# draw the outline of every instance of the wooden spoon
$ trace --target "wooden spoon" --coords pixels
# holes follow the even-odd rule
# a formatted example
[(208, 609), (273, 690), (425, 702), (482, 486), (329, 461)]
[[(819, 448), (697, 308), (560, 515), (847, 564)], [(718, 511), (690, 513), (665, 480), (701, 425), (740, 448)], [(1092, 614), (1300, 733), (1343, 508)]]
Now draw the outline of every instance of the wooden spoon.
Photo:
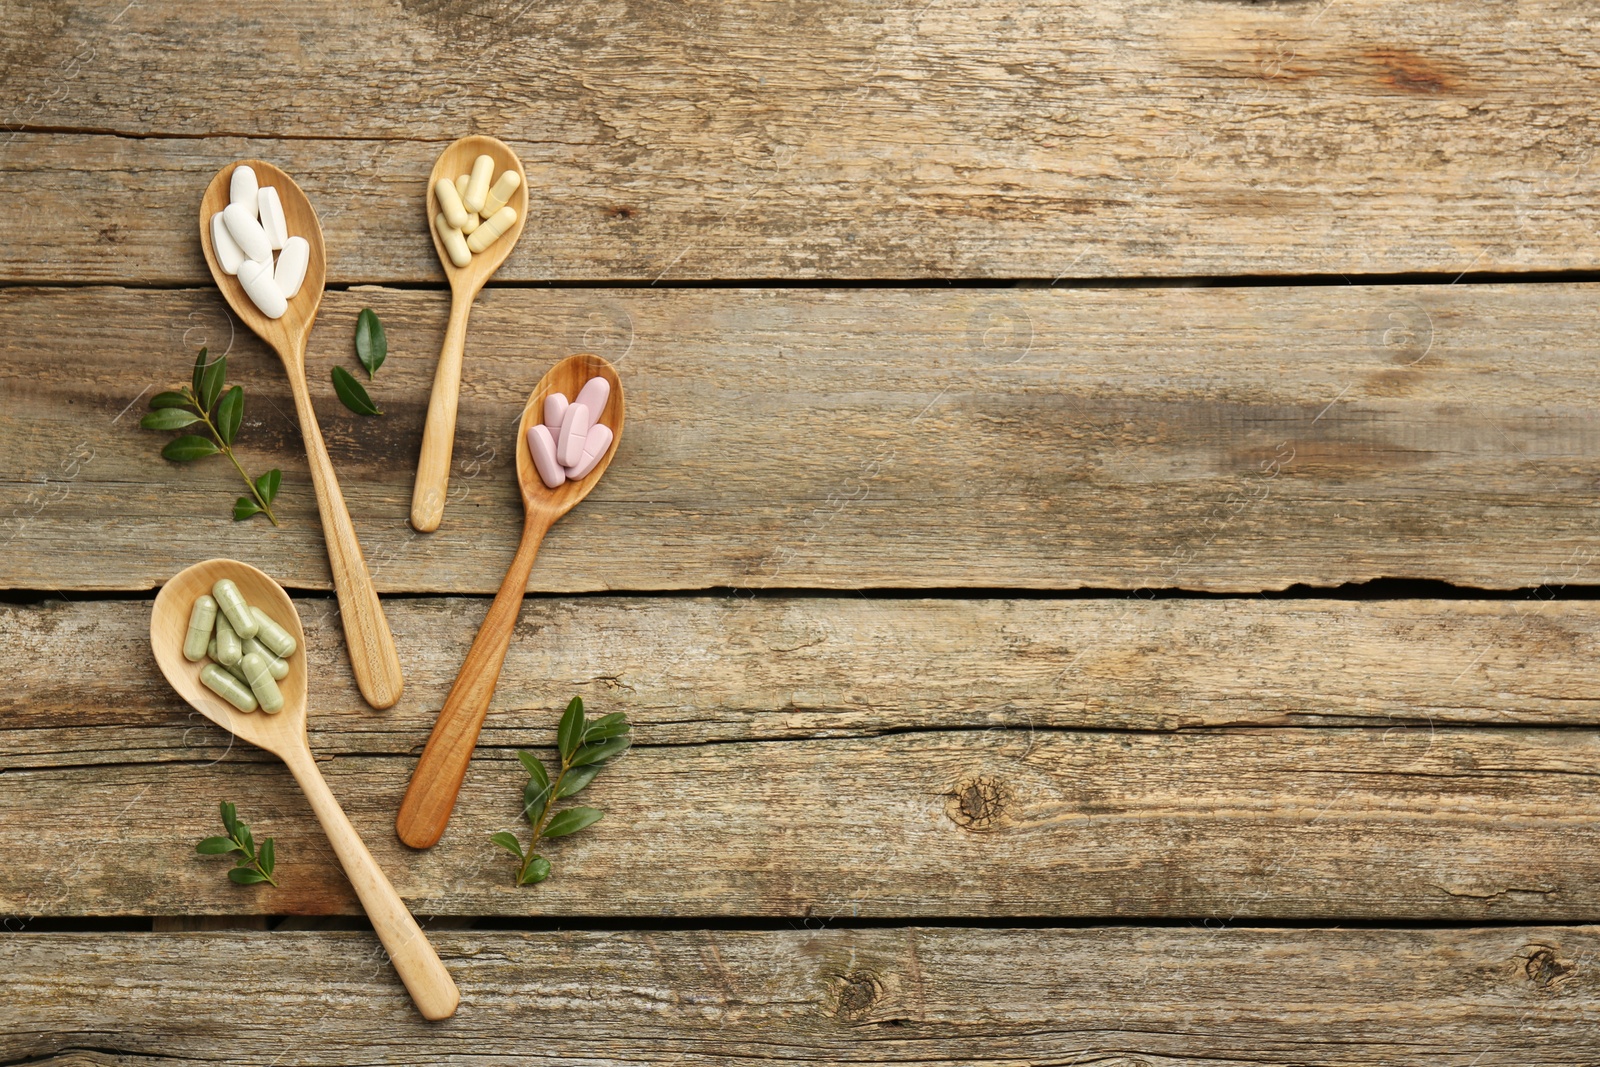
[[(214, 559), (188, 567), (166, 583), (155, 600), (151, 618), (151, 646), (160, 669), (181, 697), (218, 726), (282, 759), (303, 790), (389, 956), (420, 1012), (428, 1019), (443, 1019), (453, 1014), (460, 1000), (457, 988), (425, 935), (377, 864), (327, 786), (311, 754), (307, 739), (307, 674), (304, 632), (292, 601), (276, 582), (256, 568), (230, 559)], [(288, 660), (289, 672), (278, 684), (285, 701), (279, 713), (240, 712), (199, 682), (202, 663), (189, 663), (182, 651), (191, 610), (197, 597), (209, 593), (216, 579), (232, 578), (246, 600), (272, 617), (294, 637), (300, 648)]]
[[(527, 178), (519, 159), (507, 145), (492, 137), (477, 135), (458, 139), (440, 155), (429, 177), (426, 199), (426, 224), (452, 290), (451, 311), (430, 398), (414, 487), (410, 523), (419, 532), (434, 532), (441, 522), (449, 479), (467, 323), (476, 295), (510, 253), (521, 232), (528, 213)], [(434, 190), (439, 179), (455, 181), (460, 174), (470, 173), (476, 157), (487, 154), (494, 160), (494, 181), (506, 170), (515, 170), (522, 180), (507, 204), (517, 212), (516, 223), (484, 251), (474, 254), (468, 266), (458, 268), (452, 263), (434, 224), (440, 209)]]
[[(308, 337), (320, 305), (326, 274), (324, 242), (317, 215), (300, 187), (277, 166), (257, 160), (246, 160), (223, 167), (211, 181), (201, 203), (199, 226), (205, 259), (218, 286), (233, 312), (279, 355), (289, 378), (311, 471), (344, 631), (355, 679), (366, 702), (383, 710), (399, 701), (404, 683), (393, 638), (371, 579), (320, 430), (305, 381), (305, 355)], [(211, 241), (210, 217), (228, 205), (231, 179), (235, 167), (247, 164), (255, 170), (260, 185), (275, 187), (285, 213), (289, 234), (304, 237), (310, 246), (309, 262), (301, 290), (288, 302), (288, 311), (278, 319), (267, 318), (251, 301), (238, 279), (223, 272)]]
[[(556, 521), (591, 492), (615, 455), (622, 435), (625, 411), (622, 386), (613, 365), (597, 355), (568, 356), (545, 375), (531, 395), (519, 423), (516, 447), (517, 475), (526, 512), (520, 545), (445, 703), (405, 794), (396, 822), (399, 838), (414, 848), (429, 848), (440, 839), (448, 822), (494, 692), (525, 593), (531, 568), (543, 538)], [(587, 477), (549, 490), (535, 469), (527, 439), (528, 430), (542, 420), (544, 400), (550, 393), (561, 392), (572, 400), (589, 377), (606, 377), (612, 392), (600, 421), (615, 434), (609, 450)]]

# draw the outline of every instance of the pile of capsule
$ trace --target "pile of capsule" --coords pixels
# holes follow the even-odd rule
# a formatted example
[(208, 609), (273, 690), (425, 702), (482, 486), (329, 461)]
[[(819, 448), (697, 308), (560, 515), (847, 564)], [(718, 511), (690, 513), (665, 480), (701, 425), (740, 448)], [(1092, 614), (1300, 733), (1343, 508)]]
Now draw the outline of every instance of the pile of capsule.
[(192, 662), (210, 659), (200, 672), (201, 683), (241, 711), (250, 712), (257, 709), (274, 714), (283, 707), (283, 698), (276, 682), (286, 676), (289, 669), (286, 659), (297, 651), (297, 643), (287, 630), (260, 609), (248, 604), (231, 578), (216, 580), (210, 595), (201, 595), (193, 605), (183, 649), (184, 656)]
[[(256, 172), (246, 164), (234, 168), (230, 182), (230, 203), (223, 211), (215, 213), (210, 220), (211, 242), (224, 273), (237, 276), (248, 297), (270, 320), (280, 318), (287, 311), (287, 302), (299, 293), (309, 262), (309, 243), (302, 237), (288, 235), (285, 214), (276, 188), (259, 186)], [(276, 266), (272, 255), (279, 250)]]
[(434, 221), (440, 239), (455, 267), (466, 267), (474, 254), (483, 252), (516, 222), (517, 213), (507, 202), (521, 184), (521, 177), (515, 169), (504, 171), (491, 187), (494, 165), (493, 159), (485, 154), (477, 156), (470, 174), (461, 175), (454, 181), (442, 178), (435, 183), (435, 196), (441, 209)]
[(528, 432), (529, 449), (541, 479), (548, 488), (555, 489), (569, 479), (575, 481), (588, 475), (605, 455), (613, 440), (613, 431), (600, 421), (609, 399), (610, 385), (604, 377), (592, 377), (584, 384), (573, 402), (560, 392), (550, 394), (544, 401), (543, 423), (530, 428)]

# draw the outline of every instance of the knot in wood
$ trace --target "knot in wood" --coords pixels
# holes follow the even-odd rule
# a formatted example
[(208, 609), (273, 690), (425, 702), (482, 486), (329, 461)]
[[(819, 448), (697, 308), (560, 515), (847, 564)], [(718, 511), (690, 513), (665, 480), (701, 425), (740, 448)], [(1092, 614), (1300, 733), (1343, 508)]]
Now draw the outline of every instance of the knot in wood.
[(839, 1018), (851, 1021), (864, 1019), (883, 994), (883, 986), (871, 972), (858, 969), (841, 976), (837, 999), (836, 1014)]
[(987, 776), (976, 776), (960, 780), (948, 795), (946, 814), (957, 825), (972, 831), (983, 831), (997, 828), (1010, 805), (1010, 792), (1001, 779)]
[(1540, 989), (1547, 989), (1558, 983), (1566, 976), (1575, 970), (1575, 965), (1570, 960), (1562, 959), (1553, 946), (1540, 944), (1529, 946), (1530, 951), (1524, 962), (1524, 972), (1531, 982)]

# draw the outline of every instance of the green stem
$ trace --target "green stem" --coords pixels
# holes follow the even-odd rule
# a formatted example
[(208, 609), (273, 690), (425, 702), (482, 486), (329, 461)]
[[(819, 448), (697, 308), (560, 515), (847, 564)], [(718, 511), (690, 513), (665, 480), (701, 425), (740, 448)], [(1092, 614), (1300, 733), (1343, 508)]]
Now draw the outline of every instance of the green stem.
[(256, 855), (246, 850), (243, 842), (235, 836), (233, 840), (238, 849), (249, 858), (249, 866), (254, 868), (267, 882), (275, 887), (280, 887), (269, 873), (262, 868)]
[(570, 769), (570, 760), (563, 756), (558, 774), (553, 781), (548, 795), (543, 805), (538, 819), (534, 824), (533, 834), (526, 852), (519, 873), (518, 880), (519, 886), (527, 874), (533, 860), (537, 858), (535, 850), (558, 794), (564, 776)]
[(198, 398), (193, 398), (201, 419), (213, 437), (220, 450), (235, 467), (246, 485), (250, 495), (275, 527), (279, 526), (278, 521), (265, 500), (261, 496), (256, 487), (237, 460), (230, 446), (224, 442), (206, 410), (198, 402)]

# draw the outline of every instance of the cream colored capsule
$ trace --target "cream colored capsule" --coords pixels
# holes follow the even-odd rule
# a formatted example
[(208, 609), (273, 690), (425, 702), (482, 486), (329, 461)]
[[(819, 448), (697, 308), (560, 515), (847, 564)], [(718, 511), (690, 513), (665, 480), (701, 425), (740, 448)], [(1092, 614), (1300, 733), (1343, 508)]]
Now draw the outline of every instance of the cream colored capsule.
[(502, 208), (484, 222), (467, 241), (468, 248), (475, 253), (483, 251), (514, 225), (517, 219), (516, 210), (508, 206)]
[(462, 199), (467, 210), (474, 212), (483, 211), (493, 176), (494, 163), (492, 157), (482, 153), (474, 161), (467, 190)]
[(442, 178), (435, 184), (435, 193), (442, 213), (451, 227), (459, 229), (467, 222), (467, 211), (457, 190), (454, 182)]
[(472, 256), (466, 239), (459, 228), (451, 227), (444, 214), (436, 215), (435, 223), (442, 242), (453, 264), (458, 267), (464, 267), (470, 264)]
[(481, 210), (481, 214), (486, 217), (491, 216), (505, 206), (521, 182), (521, 177), (516, 170), (506, 170), (492, 186)]
[(456, 180), (456, 186), (458, 193), (464, 200), (468, 185), (470, 181), (470, 174), (461, 174)]

